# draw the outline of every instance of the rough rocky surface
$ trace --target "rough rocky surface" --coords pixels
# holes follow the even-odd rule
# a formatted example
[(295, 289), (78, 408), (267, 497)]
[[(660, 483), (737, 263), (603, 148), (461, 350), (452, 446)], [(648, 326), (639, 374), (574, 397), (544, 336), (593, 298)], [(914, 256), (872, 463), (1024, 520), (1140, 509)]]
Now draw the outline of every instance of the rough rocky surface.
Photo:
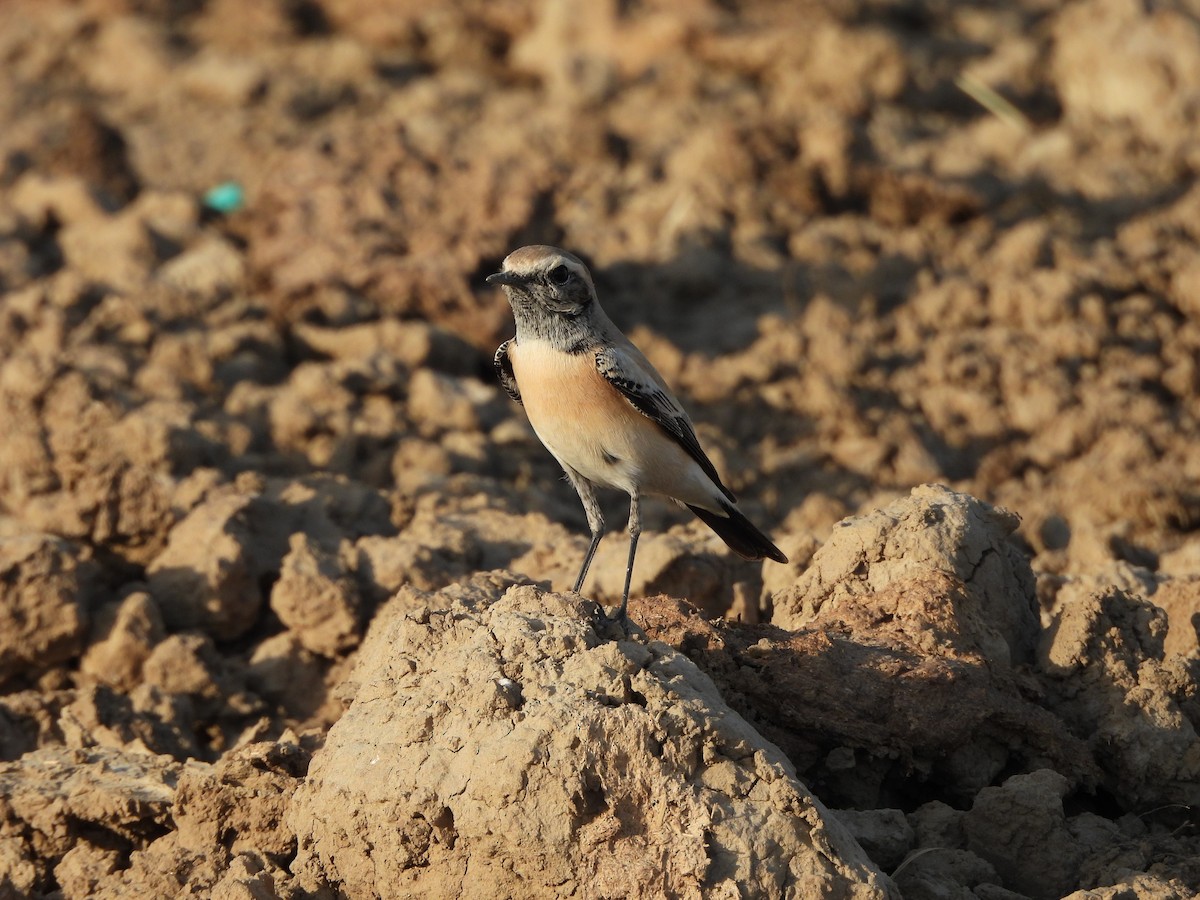
[(1200, 804), (1200, 741), (1194, 716), (1196, 659), (1183, 660), (1165, 655), (1166, 614), (1151, 602), (1112, 587), (1099, 591), (1073, 590), (1069, 587), (1059, 593), (1058, 608), (1045, 635), (1039, 667), (1044, 674), (1042, 680), (1060, 716), (1089, 741), (1099, 765), (1104, 769), (1107, 789), (1131, 808), (1171, 804)]
[[(409, 893), (552, 896), (818, 896), (804, 887), (823, 874), (845, 895), (972, 899), (1172, 900), (1200, 895), (1200, 540), (1200, 17), (1182, 6), (1105, 0), (1018, 4), (621, 2), (283, 0), (9, 0), (0, 10), (0, 897), (211, 896), (231, 900)], [(678, 509), (647, 501), (629, 635), (597, 629), (591, 604), (566, 594), (587, 541), (579, 501), (491, 374), (491, 352), (512, 330), (506, 303), (483, 281), (510, 249), (527, 242), (561, 243), (589, 260), (608, 311), (677, 389), (719, 471), (792, 562), (748, 566)], [(623, 583), (625, 498), (612, 496), (587, 598), (612, 604)]]
[(29, 533), (0, 538), (0, 681), (78, 657), (87, 631), (89, 602), (93, 592), (89, 584), (88, 567), (80, 558), (81, 550), (62, 539), (42, 534)]
[[(1011, 512), (970, 500), (938, 484), (915, 488), (910, 498), (862, 517), (842, 521), (814, 557), (804, 574), (790, 587), (773, 593), (773, 623), (792, 631), (811, 626), (849, 630), (890, 619), (898, 633), (908, 632), (911, 645), (923, 656), (951, 653), (976, 656), (999, 669), (1031, 661), (1040, 631), (1034, 577), (1027, 560), (1008, 539), (1020, 520)], [(924, 606), (917, 609), (904, 608), (915, 599)], [(932, 585), (944, 584), (945, 597)]]
[[(593, 603), (527, 586), (514, 586), (497, 599), (494, 579), (483, 587), (423, 598), (402, 593), (395, 601), (404, 611), (384, 610), (349, 679), (359, 687), (348, 710), (331, 732), (288, 812), (301, 846), (293, 867), (305, 888), (333, 885), (350, 896), (506, 896), (530, 893), (589, 897), (672, 896), (899, 897), (839, 822), (800, 784), (787, 758), (726, 705), (711, 680), (676, 650), (648, 639), (616, 640), (589, 620), (596, 612)], [(380, 869), (380, 857), (396, 861), (395, 869)]]

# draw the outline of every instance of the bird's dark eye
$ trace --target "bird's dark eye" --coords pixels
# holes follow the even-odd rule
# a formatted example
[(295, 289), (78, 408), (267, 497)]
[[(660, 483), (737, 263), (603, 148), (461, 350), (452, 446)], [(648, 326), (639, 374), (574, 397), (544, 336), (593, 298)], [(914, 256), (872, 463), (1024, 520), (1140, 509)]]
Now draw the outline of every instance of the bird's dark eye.
[(570, 270), (564, 265), (559, 265), (552, 269), (548, 274), (549, 281), (557, 285), (565, 285), (570, 278), (571, 274)]

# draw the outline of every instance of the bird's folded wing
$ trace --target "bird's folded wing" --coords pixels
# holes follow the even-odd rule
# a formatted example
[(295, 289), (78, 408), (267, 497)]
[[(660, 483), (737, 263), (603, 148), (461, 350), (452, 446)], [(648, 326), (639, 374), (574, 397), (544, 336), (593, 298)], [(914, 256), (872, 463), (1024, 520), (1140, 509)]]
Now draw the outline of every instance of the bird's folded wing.
[(517, 384), (508, 350), (511, 340), (501, 344), (495, 353), (493, 362), (496, 373), (501, 385), (512, 400), (523, 406), (522, 398)]
[(704, 472), (731, 502), (736, 502), (735, 496), (722, 482), (713, 464), (702, 449), (689, 418), (678, 402), (651, 373), (650, 364), (627, 350), (617, 347), (607, 347), (596, 352), (596, 367), (601, 376), (611, 384), (640, 412), (655, 422), (692, 457)]

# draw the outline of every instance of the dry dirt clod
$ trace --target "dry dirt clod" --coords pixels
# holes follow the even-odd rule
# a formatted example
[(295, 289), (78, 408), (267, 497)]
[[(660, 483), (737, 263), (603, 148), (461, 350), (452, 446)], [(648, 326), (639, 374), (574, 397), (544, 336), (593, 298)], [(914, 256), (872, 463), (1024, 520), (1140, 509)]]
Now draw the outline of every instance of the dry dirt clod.
[(181, 846), (199, 853), (206, 853), (219, 846), (233, 855), (250, 851), (278, 863), (286, 863), (295, 849), (295, 836), (284, 820), (287, 804), (308, 767), (309, 755), (295, 743), (283, 741), (251, 744), (231, 751), (213, 766), (192, 766), (180, 775), (173, 814)]
[(328, 657), (336, 657), (357, 645), (361, 636), (360, 611), (361, 603), (357, 585), (341, 561), (341, 554), (329, 552), (303, 533), (291, 535), (289, 552), (282, 560), (280, 576), (271, 590), (270, 605), (283, 623), (295, 633), (301, 645), (312, 652)]
[(69, 542), (49, 535), (25, 534), (0, 537), (0, 683), (18, 673), (36, 672), (71, 658), (80, 652), (87, 632), (92, 569), (81, 557), (80, 550)]
[(246, 677), (248, 686), (262, 697), (280, 706), (296, 719), (303, 720), (317, 712), (327, 700), (327, 687), (325, 679), (328, 662), (305, 648), (291, 631), (287, 631), (260, 642), (247, 662)]
[[(1045, 870), (1072, 900), (1191, 900), (1200, 895), (1200, 662), (1196, 634), (1200, 540), (1200, 24), (1186, 4), (1122, 0), (835, 4), (649, 0), (395, 0), (0, 0), (0, 759), (0, 891), (50, 900), (168, 897), (315, 900), (302, 887), (328, 875), (329, 830), (303, 849), (279, 817), (301, 774), (244, 753), (249, 743), (317, 749), (349, 706), (303, 809), (315, 809), (336, 774), (375, 822), (400, 809), (375, 854), (333, 855), (344, 881), (458, 892), (457, 873), (491, 872), (516, 849), (551, 848), (525, 866), (557, 892), (652, 895), (708, 865), (703, 893), (784, 881), (778, 848), (823, 833), (812, 806), (769, 751), (721, 756), (720, 706), (683, 663), (665, 675), (673, 646), (711, 679), (724, 703), (782, 751), (820, 802), (873, 822), (876, 862), (916, 843), (896, 881), (908, 900), (1018, 900), (1036, 892), (1017, 871), (1031, 834), (1063, 851)], [(793, 562), (757, 571), (708, 544), (668, 506), (648, 503), (633, 618), (654, 639), (571, 631), (573, 600), (499, 601), (520, 576), (560, 590), (572, 584), (587, 537), (577, 498), (490, 370), (510, 310), (481, 280), (514, 246), (548, 240), (586, 257), (614, 317), (680, 394), (714, 463)], [(375, 744), (417, 719), (423, 699), (432, 741), (335, 773), (353, 729), (370, 720)], [(607, 604), (623, 583), (625, 502), (606, 497), (608, 529), (587, 598)], [(183, 765), (184, 802), (133, 810), (146, 783)], [(417, 633), (437, 638), (391, 660), (359, 637)], [(432, 758), (475, 791), (457, 795)], [(419, 773), (443, 793), (406, 794)], [(211, 200), (234, 181), (240, 209)]]
[[(867, 810), (910, 802), (914, 788), (964, 804), (1005, 769), (1022, 766), (1030, 759), (1048, 760), (1084, 790), (1098, 782), (1099, 770), (1083, 740), (1073, 735), (1067, 725), (1026, 695), (1029, 683), (1005, 665), (993, 666), (977, 654), (958, 652), (951, 647), (933, 648), (894, 628), (890, 620), (860, 622), (853, 629), (835, 628), (786, 632), (773, 626), (707, 620), (683, 603), (659, 596), (632, 604), (632, 614), (652, 636), (681, 650), (713, 679), (730, 704), (786, 752), (822, 798), (839, 806)], [(942, 579), (904, 584), (905, 603), (936, 610), (954, 605), (962, 597), (944, 575)], [(881, 593), (878, 603), (885, 607), (896, 600), (890, 589)]]
[(147, 568), (149, 590), (161, 610), (165, 622), (173, 629), (201, 629), (219, 639), (234, 638), (248, 630), (257, 619), (262, 597), (251, 555), (252, 535), (246, 521), (246, 509), (254, 501), (251, 496), (238, 493), (227, 493), (211, 498), (199, 506), (172, 529), (167, 547)]
[(1152, 603), (1114, 587), (1098, 587), (1084, 582), (1070, 583), (1059, 591), (1051, 622), (1043, 637), (1038, 664), (1055, 710), (1090, 747), (1105, 775), (1105, 786), (1128, 809), (1143, 809), (1165, 804), (1200, 805), (1200, 739), (1189, 676), (1174, 676), (1176, 658), (1167, 661), (1164, 647), (1168, 631), (1166, 614)]
[(704, 623), (682, 605), (660, 599), (635, 606), (634, 615), (654, 636), (683, 650), (716, 681), (731, 703), (788, 752), (829, 802), (862, 809), (898, 804), (918, 780), (926, 783), (937, 796), (965, 802), (1007, 769), (1041, 758), (1058, 769), (1078, 788), (1094, 786), (1100, 769), (1070, 728), (1031, 698), (1029, 677), (1019, 662), (1030, 654), (1039, 628), (1029, 564), (1008, 539), (1017, 517), (941, 486), (926, 486), (878, 511), (841, 521), (799, 581), (776, 592), (772, 626)]
[(945, 900), (950, 897), (965, 900), (984, 900), (988, 895), (979, 889), (993, 886), (998, 893), (991, 895), (994, 900), (1029, 900), (1028, 896), (1009, 891), (998, 885), (999, 875), (987, 861), (967, 850), (941, 847), (917, 850), (895, 873), (895, 878), (906, 900)]
[[(129, 845), (142, 846), (168, 830), (175, 783), (182, 766), (168, 758), (109, 748), (73, 749), (43, 748), (26, 755), (18, 762), (0, 764), (0, 826), (8, 837), (3, 843), (13, 854), (5, 861), (16, 867), (28, 889), (39, 890), (52, 861), (59, 860), (82, 840), (100, 847)], [(22, 860), (38, 859), (32, 872)]]
[(142, 685), (128, 696), (101, 685), (79, 690), (75, 699), (62, 710), (57, 725), (67, 746), (83, 748), (98, 746), (127, 749), (168, 756), (183, 761), (201, 754), (193, 733), (193, 706), (186, 698), (161, 692), (150, 685)]
[(1169, 655), (1174, 654), (1186, 657), (1195, 657), (1200, 651), (1200, 573), (1189, 576), (1162, 579), (1150, 597), (1150, 601), (1167, 613), (1169, 629), (1163, 646), (1164, 654)]
[(1129, 897), (1138, 900), (1189, 900), (1196, 896), (1194, 887), (1189, 883), (1179, 879), (1138, 872), (1120, 877), (1114, 884), (1101, 887), (1073, 892), (1065, 896), (1062, 900), (1124, 900)]
[[(361, 896), (542, 894), (559, 896), (754, 895), (805, 897), (820, 886), (824, 896), (865, 898), (898, 896), (844, 829), (797, 781), (791, 764), (723, 703), (712, 682), (683, 657), (661, 645), (634, 639), (604, 643), (589, 624), (592, 604), (520, 585), (498, 597), (482, 587), (453, 598), (433, 595), (424, 609), (380, 617), (366, 639), (352, 680), (360, 686), (353, 703), (331, 732), (287, 814), (300, 842), (295, 871), (310, 890), (326, 885)], [(395, 861), (386, 878), (362, 863), (368, 856)]]
[(6, 838), (0, 842), (0, 896), (43, 896), (55, 882), (67, 900), (132, 896), (210, 896), (266, 898), (285, 896), (289, 875), (279, 867), (294, 850), (295, 836), (282, 824), (282, 810), (308, 765), (308, 754), (286, 733), (280, 741), (251, 744), (233, 750), (216, 765), (176, 762), (166, 757), (109, 748), (76, 749), (48, 748), (30, 753), (18, 763), (0, 764), (0, 826)]
[(897, 809), (884, 809), (862, 810), (840, 809), (833, 812), (848, 829), (876, 865), (886, 872), (892, 872), (903, 860), (912, 847), (915, 836), (902, 811)]
[[(1039, 632), (1034, 580), (1027, 559), (1008, 538), (1020, 522), (1014, 514), (938, 485), (924, 485), (886, 508), (840, 522), (797, 584), (774, 595), (774, 623), (790, 630), (812, 625), (853, 627), (894, 619), (894, 630), (935, 653), (938, 646), (954, 648), (958, 652), (982, 654), (992, 665), (1005, 666), (1031, 661)], [(923, 608), (921, 591), (911, 592), (914, 608), (906, 608), (911, 595), (905, 587), (931, 581), (931, 577), (948, 577), (962, 588), (959, 600), (948, 608)]]
[(1055, 900), (1075, 885), (1080, 861), (1080, 848), (1068, 829), (1061, 801), (1070, 787), (1067, 779), (1049, 769), (1010, 778), (1002, 786), (987, 788), (980, 792), (964, 820), (968, 848), (994, 866), (1003, 879), (1003, 884), (1038, 900)]
[(131, 691), (140, 680), (142, 666), (154, 647), (166, 635), (161, 615), (151, 596), (146, 591), (134, 591), (121, 600), (108, 603), (101, 607), (93, 621), (91, 642), (80, 661), (80, 671), (123, 691)]

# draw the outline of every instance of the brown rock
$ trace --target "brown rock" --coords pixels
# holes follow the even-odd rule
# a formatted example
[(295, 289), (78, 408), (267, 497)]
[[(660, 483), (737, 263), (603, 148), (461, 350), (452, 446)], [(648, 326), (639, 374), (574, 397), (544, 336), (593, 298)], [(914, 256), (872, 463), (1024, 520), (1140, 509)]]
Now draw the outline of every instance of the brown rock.
[(295, 719), (304, 720), (316, 713), (327, 701), (325, 674), (328, 663), (304, 647), (293, 632), (288, 631), (259, 642), (247, 663), (246, 676), (248, 686), (263, 697), (283, 707)]
[(81, 560), (79, 551), (67, 541), (43, 534), (19, 534), (0, 538), (0, 682), (17, 674), (34, 672), (62, 662), (78, 654), (82, 647), (88, 624), (88, 599), (92, 589), (92, 569)]
[(762, 569), (763, 582), (761, 604), (770, 610), (774, 595), (781, 593), (792, 586), (809, 566), (814, 555), (821, 545), (821, 541), (814, 532), (806, 530), (795, 533), (784, 533), (777, 537), (776, 543), (788, 558), (788, 564), (769, 564), (764, 562)]
[(262, 699), (246, 691), (239, 667), (217, 651), (211, 640), (203, 635), (193, 633), (170, 636), (157, 645), (143, 667), (144, 683), (133, 694), (136, 706), (166, 722), (191, 722), (191, 732), (200, 744), (204, 756), (211, 758), (237, 741), (249, 723), (257, 721), (265, 710)]
[(424, 590), (439, 589), (474, 572), (502, 568), (519, 572), (532, 580), (570, 587), (586, 547), (582, 535), (574, 534), (540, 513), (517, 514), (500, 508), (486, 494), (472, 494), (462, 499), (431, 494), (421, 498), (409, 523), (396, 537), (367, 537), (356, 542), (356, 569), (365, 596), (383, 600), (405, 584)]
[(460, 378), (440, 374), (427, 369), (420, 369), (413, 373), (409, 385), (407, 413), (422, 436), (436, 436), (446, 431), (477, 431), (481, 426), (476, 407), (498, 399), (498, 390), (472, 379)]
[(1195, 655), (1200, 649), (1200, 575), (1190, 577), (1168, 578), (1162, 581), (1150, 597), (1150, 601), (1167, 613), (1169, 629), (1163, 644), (1164, 654)]
[(308, 767), (308, 755), (294, 742), (264, 742), (241, 747), (227, 753), (213, 766), (190, 766), (180, 775), (173, 814), (181, 847), (200, 853), (211, 853), (219, 848), (232, 854), (252, 852), (281, 863), (286, 862), (295, 849), (295, 836), (283, 817), (291, 797)]
[(16, 897), (31, 896), (38, 890), (45, 875), (45, 866), (41, 865), (36, 853), (27, 841), (7, 839), (0, 842), (0, 882)]
[(124, 753), (113, 748), (71, 749), (56, 747), (36, 750), (15, 763), (0, 764), (0, 819), (7, 833), (23, 834), (22, 841), (35, 848), (40, 859), (60, 858), (94, 828), (94, 836), (127, 841), (141, 847), (168, 828), (175, 781), (182, 768), (169, 758), (138, 753)]
[(172, 830), (158, 829), (153, 840), (136, 842), (124, 865), (98, 881), (91, 897), (107, 900), (130, 896), (206, 896), (256, 900), (279, 897), (288, 876), (273, 860), (294, 846), (294, 836), (280, 821), (279, 814), (307, 764), (307, 755), (291, 741), (252, 744), (236, 749), (214, 765), (192, 762), (184, 767), (174, 766), (167, 793)]
[(262, 597), (249, 547), (253, 539), (246, 521), (246, 510), (253, 498), (239, 493), (224, 493), (211, 497), (191, 512), (171, 530), (167, 546), (151, 563), (147, 570), (149, 590), (160, 608), (165, 622), (172, 629), (202, 629), (219, 639), (235, 638), (248, 630), (257, 619)]
[(1123, 803), (1132, 807), (1175, 803), (1200, 804), (1200, 738), (1183, 705), (1194, 690), (1186, 678), (1180, 680), (1164, 662), (1164, 645), (1168, 627), (1165, 612), (1148, 602), (1114, 587), (1098, 590), (1085, 583), (1068, 583), (1058, 594), (1056, 607), (1038, 655), (1042, 679), (1054, 709), (1090, 747), (1104, 774), (1105, 786)]
[(1056, 900), (1075, 886), (1081, 854), (1079, 845), (1069, 831), (1061, 802), (1070, 787), (1067, 779), (1050, 769), (1008, 778), (1001, 787), (984, 788), (963, 820), (968, 848), (993, 865), (1003, 880), (1002, 884), (1038, 900)]
[[(993, 665), (1005, 666), (1031, 660), (1039, 631), (1034, 579), (1027, 560), (1008, 538), (1020, 522), (1014, 514), (937, 485), (925, 485), (883, 510), (843, 521), (813, 558), (811, 566), (794, 586), (775, 595), (773, 623), (785, 628), (844, 626), (853, 628), (894, 619), (896, 633), (903, 634), (924, 651), (935, 655), (952, 646), (958, 652), (979, 653)], [(904, 585), (936, 582), (947, 577), (962, 589), (950, 604), (928, 604), (917, 590), (913, 607)]]
[(63, 707), (72, 701), (74, 695), (68, 690), (50, 691), (38, 689), (12, 692), (0, 696), (0, 761), (16, 760), (28, 752), (42, 746), (62, 743), (62, 735), (58, 724)]
[(277, 891), (277, 883), (286, 880), (286, 873), (277, 868), (266, 865), (255, 853), (242, 853), (233, 859), (218, 882), (212, 888), (211, 900), (277, 900), (281, 896)]
[[(1195, 102), (1200, 75), (1200, 30), (1193, 19), (1169, 9), (1151, 11), (1129, 0), (1095, 0), (1062, 11), (1054, 23), (1053, 79), (1067, 115), (1080, 125), (1124, 121), (1147, 140), (1175, 148), (1191, 119), (1189, 104)], [(1120, 46), (1119, 52), (1105, 52), (1104, 48)]]
[[(639, 541), (637, 558), (631, 583), (631, 596), (651, 596), (664, 593), (672, 596), (685, 597), (711, 617), (718, 617), (728, 614), (735, 602), (741, 602), (743, 614), (749, 605), (753, 612), (742, 620), (757, 620), (758, 566), (746, 564), (727, 549), (723, 542), (702, 526), (689, 526), (678, 531), (659, 534), (645, 531)], [(601, 545), (589, 574), (589, 586), (584, 592), (589, 596), (615, 604), (619, 602), (624, 585), (628, 555), (628, 535), (618, 532), (609, 536)], [(576, 565), (583, 560), (580, 552)]]
[[(919, 782), (936, 785), (937, 796), (954, 795), (966, 801), (1008, 767), (1023, 765), (1027, 759), (1050, 759), (1079, 786), (1093, 786), (1099, 773), (1084, 744), (1064, 723), (1025, 696), (1031, 687), (1005, 667), (990, 666), (977, 655), (956, 653), (949, 647), (936, 654), (897, 633), (890, 621), (865, 622), (853, 629), (782, 631), (774, 626), (709, 621), (683, 603), (662, 597), (631, 601), (631, 615), (653, 637), (683, 651), (716, 682), (728, 702), (782, 749), (827, 801), (863, 809), (902, 803)], [(956, 602), (954, 584), (944, 575), (940, 580), (899, 585), (912, 608), (942, 609)], [(881, 592), (879, 602), (884, 609), (895, 600), (890, 589)]]
[(100, 681), (127, 692), (133, 688), (140, 680), (142, 666), (156, 644), (163, 639), (165, 633), (161, 616), (151, 596), (146, 591), (133, 591), (121, 600), (108, 603), (101, 607), (93, 620), (90, 644), (80, 660), (80, 670)]
[[(392, 533), (387, 502), (377, 490), (341, 477), (315, 476), (301, 480), (270, 480), (249, 478), (210, 492), (171, 532), (169, 543), (148, 567), (146, 579), (167, 624), (172, 629), (198, 628), (222, 641), (244, 634), (257, 621), (263, 598), (263, 584), (279, 575), (291, 535), (305, 533), (315, 546), (338, 547), (343, 539)], [(343, 614), (358, 614), (353, 586), (343, 578), (336, 589), (344, 594), (339, 604)], [(353, 628), (346, 618), (324, 641), (353, 641)], [(289, 607), (292, 614), (299, 615), (299, 609)], [(299, 567), (288, 579), (300, 574)]]
[(362, 359), (327, 362), (306, 362), (292, 369), (285, 383), (269, 391), (266, 413), (272, 440), (280, 450), (298, 454), (315, 467), (361, 478), (369, 483), (373, 481), (364, 471), (364, 462), (372, 456), (371, 466), (382, 470), (388, 460), (383, 438), (394, 439), (396, 418), (393, 398), (400, 391), (405, 375), (394, 360), (382, 353)]
[(120, 867), (121, 855), (116, 849), (100, 847), (82, 840), (65, 853), (54, 869), (54, 879), (58, 884), (64, 898), (73, 900), (93, 897), (103, 881)]
[(212, 641), (205, 636), (197, 634), (172, 634), (155, 647), (143, 668), (145, 681), (169, 693), (184, 694), (203, 699), (214, 700), (221, 696), (223, 660), (216, 652)]
[[(985, 895), (971, 889), (992, 884), (1000, 879), (995, 870), (985, 859), (967, 850), (936, 847), (925, 852), (917, 851), (895, 874), (897, 884), (904, 893), (905, 900), (946, 900), (951, 897), (966, 900), (984, 900)], [(1017, 900), (1025, 895), (996, 896), (993, 900)]]
[(1062, 900), (1192, 900), (1196, 895), (1195, 884), (1174, 877), (1145, 873), (1124, 874), (1115, 884), (1084, 890), (1076, 891), (1062, 898)]
[[(796, 780), (791, 764), (722, 702), (711, 682), (680, 655), (637, 640), (606, 642), (592, 629), (592, 605), (526, 586), (511, 588), (501, 599), (484, 590), (454, 599), (434, 595), (425, 610), (389, 617), (369, 634), (353, 678), (361, 686), (350, 709), (335, 726), (287, 815), (300, 840), (295, 870), (308, 890), (333, 882), (344, 892), (390, 897), (421, 893), (466, 896), (509, 894), (600, 896), (709, 891), (857, 897), (896, 896), (845, 831)], [(518, 831), (504, 825), (515, 817), (524, 823)]]
[(263, 88), (267, 75), (256, 61), (244, 56), (236, 56), (211, 51), (201, 53), (187, 64), (182, 73), (183, 87), (189, 92), (216, 105), (241, 105), (249, 101), (254, 94)]
[(11, 197), (14, 211), (36, 229), (44, 227), (52, 219), (60, 223), (89, 223), (94, 226), (97, 220), (103, 221), (104, 213), (84, 179), (77, 176), (48, 176), (34, 171), (21, 176), (13, 187)]
[(328, 657), (335, 657), (357, 645), (361, 637), (360, 612), (361, 603), (356, 583), (342, 565), (339, 555), (325, 550), (305, 534), (299, 533), (291, 535), (289, 552), (283, 559), (279, 578), (271, 589), (270, 605), (283, 623), (291, 630), (306, 649)]
[(965, 845), (962, 823), (965, 812), (954, 808), (943, 802), (934, 800), (923, 804), (907, 816), (915, 833), (917, 846), (921, 848), (959, 848)]
[[(187, 245), (195, 235), (198, 229), (200, 208), (194, 195), (184, 190), (165, 190), (160, 188), (141, 191), (132, 204), (132, 212), (156, 235), (179, 246)], [(146, 333), (144, 339), (151, 335)]]
[(839, 809), (832, 812), (847, 828), (875, 864), (885, 871), (891, 872), (898, 867), (913, 846), (915, 834), (901, 810), (893, 809), (877, 809), (867, 810)]
[(101, 882), (89, 900), (117, 900), (132, 896), (153, 896), (164, 897), (190, 894), (208, 896), (219, 878), (228, 856), (215, 847), (210, 855), (199, 854), (180, 846), (177, 832), (172, 831), (129, 855), (129, 868), (118, 870)]
[(93, 45), (84, 60), (84, 74), (90, 86), (102, 93), (117, 94), (138, 94), (143, 85), (161, 85), (167, 80), (168, 64), (164, 35), (154, 29), (148, 21), (136, 16), (114, 16), (103, 23)]
[(208, 302), (214, 302), (241, 286), (244, 275), (245, 264), (242, 254), (226, 241), (218, 238), (208, 238), (189, 248), (160, 267), (157, 274), (161, 281), (174, 290), (189, 292)]
[(80, 690), (72, 701), (62, 709), (57, 725), (64, 741), (68, 747), (86, 748), (98, 746), (166, 755), (182, 761), (199, 756), (201, 751), (195, 740), (192, 704), (185, 697), (164, 693), (150, 685), (142, 685), (128, 696), (104, 686), (94, 686)]
[(60, 233), (59, 240), (69, 264), (88, 279), (121, 291), (135, 291), (145, 283), (147, 270), (151, 267), (154, 252), (151, 236), (143, 224), (131, 213), (123, 212), (106, 218), (100, 224), (90, 221), (74, 223)]
[(410, 435), (397, 440), (394, 454), (390, 464), (391, 473), (399, 490), (411, 495), (419, 494), (444, 482), (453, 470), (452, 454), (439, 442)]
[(385, 353), (412, 371), (430, 369), (451, 375), (463, 376), (476, 374), (486, 360), (480, 352), (445, 328), (423, 321), (404, 321), (389, 317), (382, 320), (336, 328), (322, 327), (303, 322), (297, 323), (294, 335), (315, 351), (336, 359), (361, 360), (377, 353)]

